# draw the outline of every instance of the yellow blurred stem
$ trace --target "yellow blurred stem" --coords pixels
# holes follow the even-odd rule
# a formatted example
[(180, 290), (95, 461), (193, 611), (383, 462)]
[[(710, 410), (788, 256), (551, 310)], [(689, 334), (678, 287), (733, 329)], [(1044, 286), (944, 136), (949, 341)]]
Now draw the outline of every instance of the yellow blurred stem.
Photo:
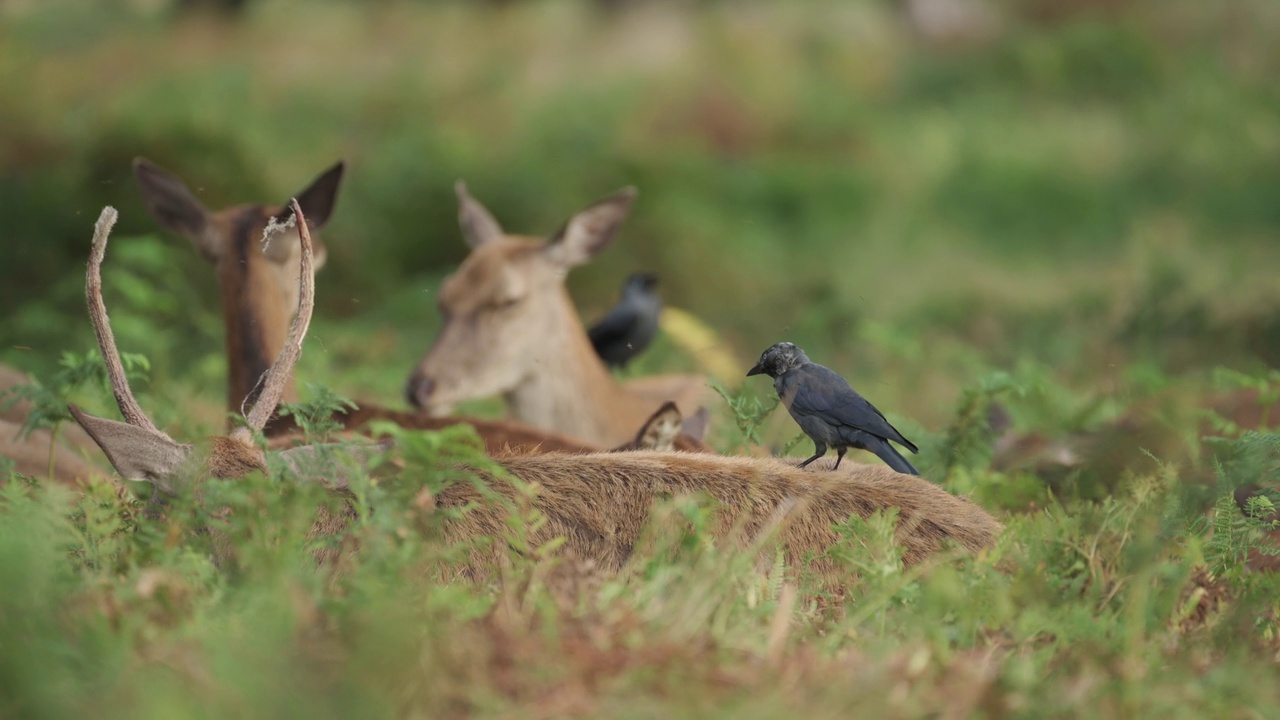
[(659, 320), (661, 329), (678, 345), (693, 358), (704, 371), (728, 385), (737, 385), (744, 374), (742, 367), (715, 331), (691, 313), (674, 307), (664, 307)]

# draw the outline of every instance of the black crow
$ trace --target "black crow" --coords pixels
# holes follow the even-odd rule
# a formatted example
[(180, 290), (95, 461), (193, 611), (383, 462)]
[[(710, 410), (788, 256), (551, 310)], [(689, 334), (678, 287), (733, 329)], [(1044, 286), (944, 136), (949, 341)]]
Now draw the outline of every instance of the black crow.
[(602, 320), (588, 330), (589, 337), (597, 353), (609, 367), (623, 367), (648, 346), (656, 335), (662, 303), (655, 291), (658, 281), (657, 276), (651, 273), (635, 273), (628, 277), (624, 285), (621, 300)]
[(918, 448), (893, 427), (875, 407), (852, 388), (840, 375), (825, 367), (814, 363), (794, 343), (784, 342), (769, 347), (746, 375), (766, 374), (773, 378), (776, 391), (794, 419), (815, 445), (816, 453), (799, 466), (804, 467), (826, 454), (829, 446), (834, 446), (838, 453), (836, 469), (849, 447), (867, 450), (874, 453), (897, 472), (919, 475), (918, 470), (887, 442), (892, 440), (916, 453)]

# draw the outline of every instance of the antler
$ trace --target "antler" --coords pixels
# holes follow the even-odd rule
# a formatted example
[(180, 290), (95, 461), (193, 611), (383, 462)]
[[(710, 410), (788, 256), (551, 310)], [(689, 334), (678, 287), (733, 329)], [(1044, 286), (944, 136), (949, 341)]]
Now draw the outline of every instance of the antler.
[(92, 248), (86, 278), (86, 297), (89, 313), (116, 402), (125, 420), (131, 425), (157, 431), (156, 427), (141, 408), (131, 392), (116, 345), (102, 296), (101, 268), (109, 235), (118, 217), (118, 213), (113, 207), (107, 206), (102, 211), (95, 225)]
[(301, 249), (299, 305), (286, 342), (272, 367), (265, 376), (264, 387), (247, 418), (247, 427), (238, 427), (229, 437), (250, 445), (252, 432), (261, 431), (280, 401), (289, 376), (301, 354), (302, 344), (308, 329), (314, 305), (314, 277), (312, 241), (306, 221), (296, 197), (290, 203), (299, 231)]

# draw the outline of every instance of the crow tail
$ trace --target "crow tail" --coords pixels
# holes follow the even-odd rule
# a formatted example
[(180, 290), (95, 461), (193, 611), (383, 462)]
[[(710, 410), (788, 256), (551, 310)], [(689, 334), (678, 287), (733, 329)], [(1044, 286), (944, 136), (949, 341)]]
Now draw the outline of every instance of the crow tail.
[(875, 454), (894, 470), (901, 473), (919, 476), (919, 471), (886, 440), (875, 438), (876, 442), (866, 448)]

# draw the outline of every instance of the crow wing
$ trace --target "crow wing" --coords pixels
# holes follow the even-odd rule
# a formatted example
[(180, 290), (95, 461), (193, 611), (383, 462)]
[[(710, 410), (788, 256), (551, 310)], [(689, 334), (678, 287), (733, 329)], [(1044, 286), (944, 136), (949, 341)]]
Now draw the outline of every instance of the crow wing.
[(846, 380), (830, 369), (812, 362), (793, 369), (785, 375), (784, 397), (790, 396), (789, 410), (799, 414), (818, 417), (831, 424), (840, 424), (897, 442), (913, 452), (918, 452), (918, 448), (891, 425), (878, 409), (853, 389)]
[(633, 330), (639, 318), (636, 309), (624, 304), (616, 307), (604, 318), (588, 330), (589, 337), (598, 354), (602, 354), (617, 343), (626, 342)]

